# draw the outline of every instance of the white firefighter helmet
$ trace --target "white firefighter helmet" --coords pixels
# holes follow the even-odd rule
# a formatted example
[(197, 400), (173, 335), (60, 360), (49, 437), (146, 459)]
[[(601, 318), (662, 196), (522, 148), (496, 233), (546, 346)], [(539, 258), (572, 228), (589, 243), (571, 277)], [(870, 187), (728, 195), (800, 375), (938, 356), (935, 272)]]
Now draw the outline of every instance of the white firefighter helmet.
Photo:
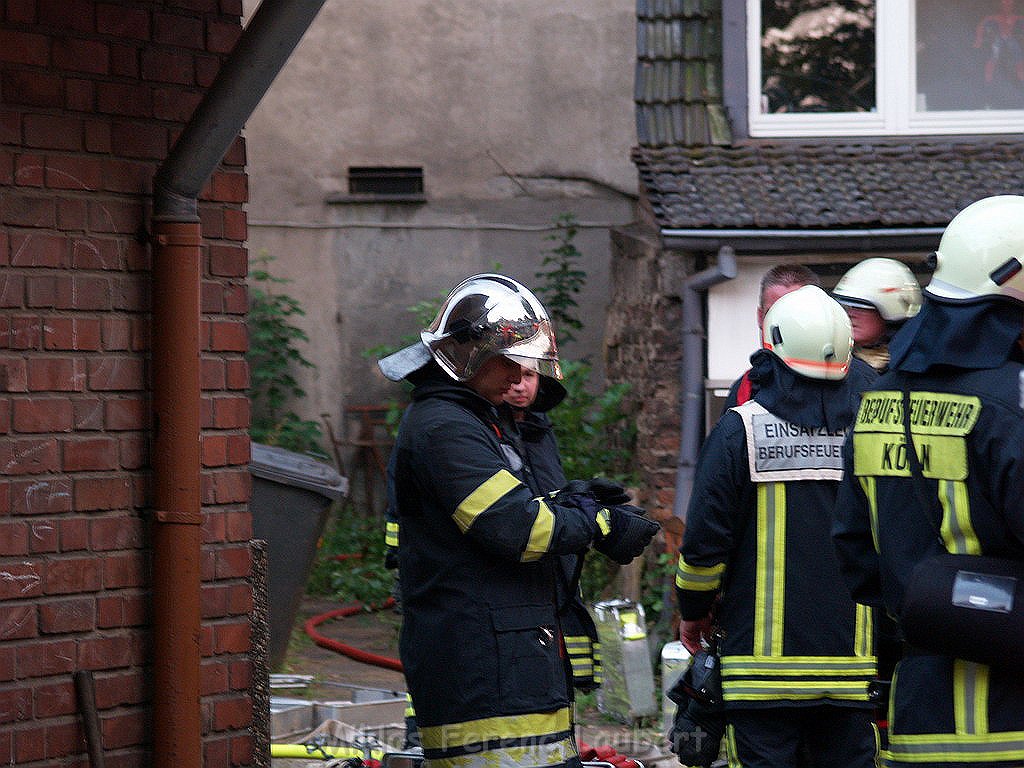
[(843, 275), (832, 292), (832, 296), (843, 305), (876, 310), (884, 321), (900, 323), (916, 315), (920, 309), (922, 300), (920, 287), (911, 270), (903, 263), (894, 259), (877, 257), (867, 259), (855, 265)]
[(1024, 304), (1024, 195), (999, 195), (982, 199), (971, 204), (954, 217), (944, 231), (935, 255), (936, 269), (924, 293), (937, 300), (949, 302), (970, 302), (982, 299), (1003, 298)]
[(543, 375), (558, 379), (562, 378), (554, 334), (547, 311), (532, 292), (514, 279), (498, 274), (478, 274), (464, 280), (450, 293), (431, 325), (421, 333), (421, 340), (435, 360), (456, 381), (466, 381), (473, 377), (487, 359), (496, 355), (502, 355)]
[(847, 375), (852, 355), (853, 342), (850, 320), (841, 305), (816, 286), (804, 286), (779, 298), (766, 313), (763, 323), (763, 346), (779, 357), (787, 367), (799, 374), (811, 378), (829, 380), (841, 380)]

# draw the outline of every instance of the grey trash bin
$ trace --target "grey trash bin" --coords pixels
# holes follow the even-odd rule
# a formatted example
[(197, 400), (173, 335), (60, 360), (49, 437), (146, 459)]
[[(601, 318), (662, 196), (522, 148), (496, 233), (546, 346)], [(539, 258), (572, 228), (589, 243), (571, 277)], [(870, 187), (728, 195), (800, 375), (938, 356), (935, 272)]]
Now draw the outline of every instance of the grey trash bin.
[(268, 598), (270, 617), (268, 657), (272, 669), (283, 663), (295, 619), (316, 553), (317, 543), (323, 532), (331, 503), (346, 496), (348, 481), (331, 466), (307, 456), (277, 447), (253, 443), (250, 470), (253, 480), (251, 507), (254, 537), (267, 541), (268, 573)]

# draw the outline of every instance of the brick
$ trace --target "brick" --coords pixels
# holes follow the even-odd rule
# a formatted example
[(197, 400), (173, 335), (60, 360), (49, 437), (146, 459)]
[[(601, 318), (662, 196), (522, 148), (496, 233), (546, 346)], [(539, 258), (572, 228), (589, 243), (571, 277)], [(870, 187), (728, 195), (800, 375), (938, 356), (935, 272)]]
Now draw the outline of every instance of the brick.
[(13, 392), (28, 392), (27, 373), (27, 361), (22, 358), (16, 358), (12, 356), (0, 357), (0, 391)]
[(17, 70), (5, 72), (0, 80), (7, 103), (38, 107), (60, 108), (63, 104), (63, 96), (60, 77), (53, 73), (38, 71)]
[(0, 641), (24, 640), (36, 638), (40, 635), (37, 619), (37, 611), (34, 605), (21, 603), (5, 607), (4, 611), (0, 613)]
[(70, 399), (54, 398), (15, 399), (13, 406), (12, 423), (15, 431), (21, 433), (37, 433), (68, 432), (72, 430), (73, 424), (73, 410)]
[(128, 317), (117, 315), (106, 315), (101, 320), (102, 325), (101, 336), (103, 349), (107, 351), (127, 350), (131, 349), (131, 325)]
[(105, 190), (118, 193), (139, 194), (147, 194), (151, 192), (151, 179), (154, 170), (151, 163), (115, 157), (108, 157), (102, 159), (102, 178), (101, 187)]
[(49, 38), (43, 35), (4, 29), (0, 29), (0, 61), (46, 67), (49, 63)]
[(112, 304), (114, 309), (119, 310), (137, 312), (144, 312), (149, 310), (150, 288), (148, 276), (139, 275), (137, 276), (114, 277), (112, 281)]
[(103, 562), (103, 586), (106, 590), (129, 588), (140, 588), (146, 586), (146, 571), (145, 563), (140, 555), (113, 554), (105, 558)]
[(26, 290), (24, 278), (22, 275), (7, 274), (0, 273), (0, 307), (7, 308), (22, 306)]
[(122, 122), (116, 122), (111, 129), (112, 142), (118, 147), (120, 156), (131, 158), (141, 158), (162, 159), (166, 156), (169, 146), (169, 137), (166, 129), (158, 125)]
[(24, 521), (6, 521), (0, 523), (0, 557), (13, 556), (22, 556), (28, 554), (28, 545), (29, 527)]
[(45, 175), (45, 161), (42, 155), (25, 153), (16, 157), (14, 163), (14, 179), (17, 185), (23, 187), (43, 187)]
[(72, 116), (42, 115), (29, 114), (25, 116), (23, 123), (25, 146), (55, 150), (79, 151), (83, 146), (83, 139), (82, 120)]
[(144, 224), (144, 209), (141, 201), (129, 201), (109, 199), (99, 199), (89, 203), (89, 226), (95, 232), (134, 235), (140, 231)]
[(179, 15), (159, 13), (154, 14), (153, 35), (154, 41), (175, 47), (203, 50), (206, 46), (202, 19)]
[(241, 35), (242, 30), (239, 24), (214, 19), (207, 23), (207, 50), (212, 53), (230, 54)]
[(0, 691), (0, 723), (26, 722), (32, 719), (32, 689), (27, 686), (20, 688)]
[(217, 552), (217, 558), (215, 564), (216, 579), (246, 578), (250, 575), (252, 562), (251, 555), (247, 546), (234, 546), (225, 548)]
[(227, 465), (227, 435), (206, 435), (202, 437), (202, 448), (201, 453), (203, 466), (208, 467), (218, 467)]
[(121, 469), (132, 470), (141, 469), (149, 466), (149, 443), (147, 439), (135, 436), (125, 436), (118, 439), (119, 450), (117, 455)]
[(240, 135), (235, 137), (231, 145), (222, 160), (222, 165), (230, 167), (244, 168), (246, 164), (246, 145), (243, 137)]
[[(87, 229), (87, 204), (86, 199), (61, 197), (56, 201), (57, 213), (57, 225), (62, 231), (79, 230)], [(72, 242), (72, 250), (73, 252), (78, 238), (74, 238)]]
[[(23, 146), (21, 119), (22, 117), (21, 112), (11, 109), (5, 109), (0, 103), (0, 142), (13, 146)], [(0, 44), (0, 51), (2, 51), (2, 44)]]
[(113, 144), (112, 129), (108, 120), (98, 120), (86, 118), (84, 122), (85, 149), (90, 152), (103, 153), (111, 153)]
[(66, 37), (53, 37), (51, 45), (51, 53), (53, 66), (59, 69), (71, 72), (85, 72), (93, 74), (109, 74), (109, 46), (103, 41)]
[(81, 237), (73, 240), (71, 247), (71, 264), (73, 269), (90, 270), (114, 270), (121, 269), (124, 261), (122, 254), (124, 249), (124, 243), (119, 240), (105, 238)]
[[(71, 519), (60, 519), (59, 524), (59, 536), (61, 551), (66, 553), (86, 549), (88, 545), (88, 521), (84, 518), (75, 518)], [(67, 495), (70, 499), (70, 481), (68, 481), (69, 491)]]
[(4, 646), (0, 645), (0, 681), (9, 681), (15, 678), (16, 658), (15, 648), (8, 646)]
[(27, 382), (30, 390), (36, 392), (44, 391), (63, 392), (79, 392), (85, 390), (86, 376), (84, 363), (82, 359), (50, 357), (51, 358), (30, 358), (27, 363)]
[(81, 753), (83, 740), (83, 732), (76, 720), (48, 724), (46, 730), (46, 757), (50, 760), (56, 760)]
[(107, 401), (104, 406), (105, 410), (104, 421), (107, 429), (115, 431), (126, 430), (138, 430), (147, 428), (150, 420), (150, 412), (148, 400), (137, 398), (123, 398)]
[(212, 84), (220, 70), (221, 62), (220, 58), (215, 56), (197, 56), (194, 63), (195, 69), (195, 80), (197, 85), (204, 89), (209, 88)]
[(242, 204), (248, 201), (248, 183), (247, 176), (243, 173), (237, 173), (215, 172), (208, 187), (214, 199), (222, 201)]
[(201, 668), (200, 687), (200, 691), (202, 696), (206, 697), (229, 692), (228, 670), (225, 664), (219, 663), (204, 663)]
[(102, 187), (102, 163), (98, 158), (73, 156), (55, 156), (47, 159), (46, 166), (46, 186), (53, 189), (62, 189), (96, 191)]
[(141, 595), (126, 595), (123, 590), (114, 596), (100, 597), (98, 601), (98, 627), (105, 629), (148, 625), (150, 621), (148, 614), (149, 599)]
[(224, 226), (224, 237), (229, 240), (240, 242), (245, 242), (248, 236), (247, 227), (247, 215), (244, 210), (232, 209), (225, 209), (223, 212)]
[(214, 495), (215, 503), (219, 504), (240, 503), (249, 501), (251, 494), (251, 478), (248, 471), (225, 471), (214, 474)]
[(90, 539), (94, 551), (133, 550), (140, 549), (144, 544), (143, 522), (137, 517), (133, 516), (119, 516), (115, 517), (102, 517), (91, 520), (90, 525)]
[(89, 359), (88, 364), (88, 387), (94, 391), (130, 391), (143, 389), (145, 382), (145, 368), (143, 359), (128, 357), (106, 357), (101, 359)]
[(9, 434), (10, 430), (10, 416), (11, 406), (9, 398), (2, 398), (0, 401), (0, 434)]
[(111, 41), (110, 46), (110, 74), (116, 76), (137, 80), (140, 76), (141, 66), (141, 50), (138, 44), (129, 42)]
[(83, 593), (96, 591), (100, 588), (101, 584), (99, 559), (91, 554), (84, 557), (72, 556), (49, 560), (44, 581), (46, 594), (50, 595)]
[(55, 553), (59, 552), (59, 535), (57, 527), (53, 520), (46, 519), (35, 519), (30, 524), (30, 531), (29, 546), (30, 554)]
[(14, 350), (34, 350), (40, 347), (42, 336), (42, 320), (37, 316), (16, 316), (4, 319), (8, 322), (7, 339), (7, 348)]
[(240, 435), (230, 435), (228, 438), (228, 463), (235, 466), (242, 465), (248, 465), (251, 459), (251, 441), (247, 433)]
[(95, 670), (114, 669), (129, 666), (130, 656), (130, 640), (127, 636), (95, 637), (79, 639), (78, 668)]
[(210, 350), (216, 352), (238, 352), (245, 353), (248, 349), (248, 332), (247, 325), (240, 321), (215, 321), (210, 324)]
[(129, 507), (131, 502), (130, 484), (128, 478), (115, 476), (99, 478), (78, 478), (73, 481), (73, 504), (75, 509), (79, 511), (124, 509)]
[(104, 402), (98, 398), (83, 398), (74, 400), (74, 408), (75, 430), (80, 431), (98, 430), (103, 428), (104, 424), (105, 406)]
[(64, 472), (113, 470), (118, 468), (118, 441), (112, 437), (97, 437), (91, 438), (66, 440), (63, 444), (63, 459), (62, 464)]
[(148, 744), (151, 738), (150, 726), (145, 714), (141, 712), (117, 713), (103, 719), (103, 745), (106, 750), (119, 750), (125, 747)]
[(5, 194), (4, 204), (0, 209), (3, 225), (53, 229), (56, 222), (56, 205), (52, 198), (35, 197), (22, 193), (14, 193)]
[(65, 100), (64, 105), (68, 111), (91, 113), (95, 112), (95, 96), (96, 90), (94, 81), (77, 78), (68, 78), (64, 80)]
[(71, 511), (71, 482), (69, 478), (58, 477), (49, 479), (39, 479), (13, 482), (11, 486), (11, 496), (12, 512), (19, 515), (55, 515)]
[(200, 310), (202, 314), (223, 314), (223, 290), (220, 283), (209, 281), (203, 281), (201, 285), (200, 304)]
[(205, 358), (201, 361), (201, 388), (208, 391), (225, 389), (226, 382), (225, 367), (224, 360)]
[(13, 764), (27, 763), (37, 761), (45, 757), (45, 727), (40, 726), (16, 731), (13, 735), (14, 747), (12, 751), (14, 756)]
[(18, 267), (65, 267), (68, 263), (69, 244), (67, 237), (45, 233), (28, 232), (30, 233), (12, 233), (10, 238), (11, 250), (11, 265)]
[(216, 429), (241, 429), (248, 428), (250, 424), (250, 403), (247, 397), (228, 396), (213, 398), (213, 424)]
[(131, 38), (144, 41), (150, 39), (151, 20), (149, 12), (139, 8), (128, 8), (121, 4), (99, 3), (96, 7), (96, 18), (97, 32), (119, 38)]
[(94, 599), (90, 597), (81, 597), (44, 603), (39, 606), (39, 624), (40, 632), (46, 634), (62, 634), (76, 632), (88, 632), (95, 629), (95, 622), (96, 612)]
[(227, 608), (229, 614), (239, 616), (249, 616), (252, 610), (253, 604), (252, 588), (246, 584), (236, 584), (228, 587)]
[(97, 318), (69, 317), (48, 317), (43, 328), (43, 348), (47, 350), (62, 351), (98, 351), (101, 347), (101, 320)]
[(0, 441), (0, 469), (4, 474), (17, 475), (32, 475), (58, 471), (58, 455), (57, 440), (52, 439), (24, 439)]
[(145, 118), (154, 116), (153, 91), (148, 85), (133, 82), (125, 83), (102, 83), (97, 86), (97, 109), (99, 113)]
[(239, 246), (220, 246), (214, 245), (209, 248), (209, 268), (212, 275), (222, 277), (245, 277), (248, 272), (248, 255), (246, 250)]
[(231, 390), (244, 390), (249, 388), (249, 370), (248, 363), (244, 360), (228, 360), (226, 363), (226, 380), (227, 388)]
[(63, 29), (70, 29), (82, 32), (92, 32), (95, 28), (95, 18), (92, 0), (37, 0), (39, 19), (41, 23), (58, 26)]
[(139, 704), (146, 701), (146, 681), (144, 675), (139, 671), (132, 671), (125, 673), (118, 673), (98, 677), (95, 682), (95, 691), (97, 707), (102, 710), (110, 709), (121, 706)]
[(21, 559), (16, 562), (7, 562), (0, 564), (0, 570), (3, 574), (3, 578), (0, 582), (0, 599), (7, 600), (42, 597), (44, 576), (41, 566), (35, 562)]
[(214, 715), (214, 729), (219, 731), (235, 729), (248, 727), (252, 719), (252, 702), (247, 698), (238, 698), (230, 700), (218, 700), (213, 703)]
[(196, 82), (193, 56), (183, 52), (150, 48), (146, 48), (141, 53), (141, 74), (143, 79), (150, 82), (175, 83), (183, 85), (192, 85)]

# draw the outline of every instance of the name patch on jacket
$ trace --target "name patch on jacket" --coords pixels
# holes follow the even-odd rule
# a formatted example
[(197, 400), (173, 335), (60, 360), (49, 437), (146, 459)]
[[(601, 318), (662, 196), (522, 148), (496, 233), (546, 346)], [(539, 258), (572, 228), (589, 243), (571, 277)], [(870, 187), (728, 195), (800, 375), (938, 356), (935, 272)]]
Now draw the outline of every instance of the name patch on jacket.
[(750, 401), (732, 409), (742, 418), (747, 438), (749, 473), (753, 482), (771, 482), (795, 480), (838, 480), (842, 478), (842, 448), (845, 438), (845, 430), (831, 431), (825, 428), (803, 427), (779, 418), (754, 401)]
[[(926, 477), (945, 480), (965, 480), (968, 474), (966, 437), (973, 429), (981, 413), (981, 400), (975, 396), (935, 392), (912, 392), (910, 398), (910, 426), (916, 454)], [(903, 395), (898, 391), (877, 391), (864, 394), (854, 427), (854, 471), (857, 476), (910, 476), (911, 472), (905, 437)]]

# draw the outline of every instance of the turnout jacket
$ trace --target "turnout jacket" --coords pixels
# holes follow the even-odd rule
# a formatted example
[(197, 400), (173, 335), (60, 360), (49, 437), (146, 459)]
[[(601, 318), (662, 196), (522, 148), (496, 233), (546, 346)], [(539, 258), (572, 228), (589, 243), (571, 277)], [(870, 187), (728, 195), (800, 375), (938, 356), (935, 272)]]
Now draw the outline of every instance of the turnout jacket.
[(400, 653), (418, 721), (423, 747), (431, 766), (545, 766), (578, 765), (569, 712), (570, 692), (561, 652), (556, 605), (556, 576), (561, 554), (585, 551), (598, 531), (598, 523), (581, 510), (557, 505), (548, 497), (537, 494), (519, 479), (523, 460), (503, 435), (496, 409), (469, 389), (452, 381), (432, 363), (417, 379), (410, 406), (405, 410), (394, 450), (394, 494), (401, 525), (399, 549), (403, 613)]
[[(799, 378), (768, 352), (755, 354), (763, 383), (753, 400), (726, 412), (706, 439), (699, 458), (677, 570), (676, 585), (682, 619), (695, 620), (708, 615), (720, 594), (715, 617), (724, 635), (719, 644), (726, 709), (795, 706), (827, 702), (848, 706), (867, 706), (867, 684), (876, 671), (870, 609), (855, 604), (843, 584), (831, 540), (831, 515), (841, 470), (841, 449), (846, 427), (852, 419), (859, 389), (869, 381), (864, 377), (834, 385)], [(768, 361), (771, 380), (763, 376)], [(806, 413), (811, 404), (819, 413)]]
[[(864, 399), (844, 451), (846, 474), (837, 500), (834, 538), (843, 571), (856, 601), (882, 607), (897, 620), (910, 574), (923, 559), (945, 550), (958, 554), (982, 554), (1024, 559), (1024, 413), (1021, 409), (1024, 368), (1016, 352), (1008, 360), (1005, 351), (1021, 328), (1019, 309), (994, 360), (966, 359), (998, 333), (983, 326), (998, 319), (974, 311), (974, 335), (963, 328), (966, 307), (953, 314), (926, 301), (923, 320), (909, 329), (917, 341), (902, 340), (903, 350), (892, 371), (881, 378)], [(1024, 763), (1024, 682), (994, 668), (907, 647), (895, 673), (889, 711), (890, 743), (888, 765), (956, 766)], [(932, 509), (922, 511), (905, 451), (902, 391), (911, 393), (910, 427), (928, 488), (939, 501)], [(943, 333), (945, 328), (961, 348), (944, 349), (930, 338)], [(972, 354), (962, 343), (967, 337), (978, 341)], [(942, 534), (941, 546), (934, 530)]]

